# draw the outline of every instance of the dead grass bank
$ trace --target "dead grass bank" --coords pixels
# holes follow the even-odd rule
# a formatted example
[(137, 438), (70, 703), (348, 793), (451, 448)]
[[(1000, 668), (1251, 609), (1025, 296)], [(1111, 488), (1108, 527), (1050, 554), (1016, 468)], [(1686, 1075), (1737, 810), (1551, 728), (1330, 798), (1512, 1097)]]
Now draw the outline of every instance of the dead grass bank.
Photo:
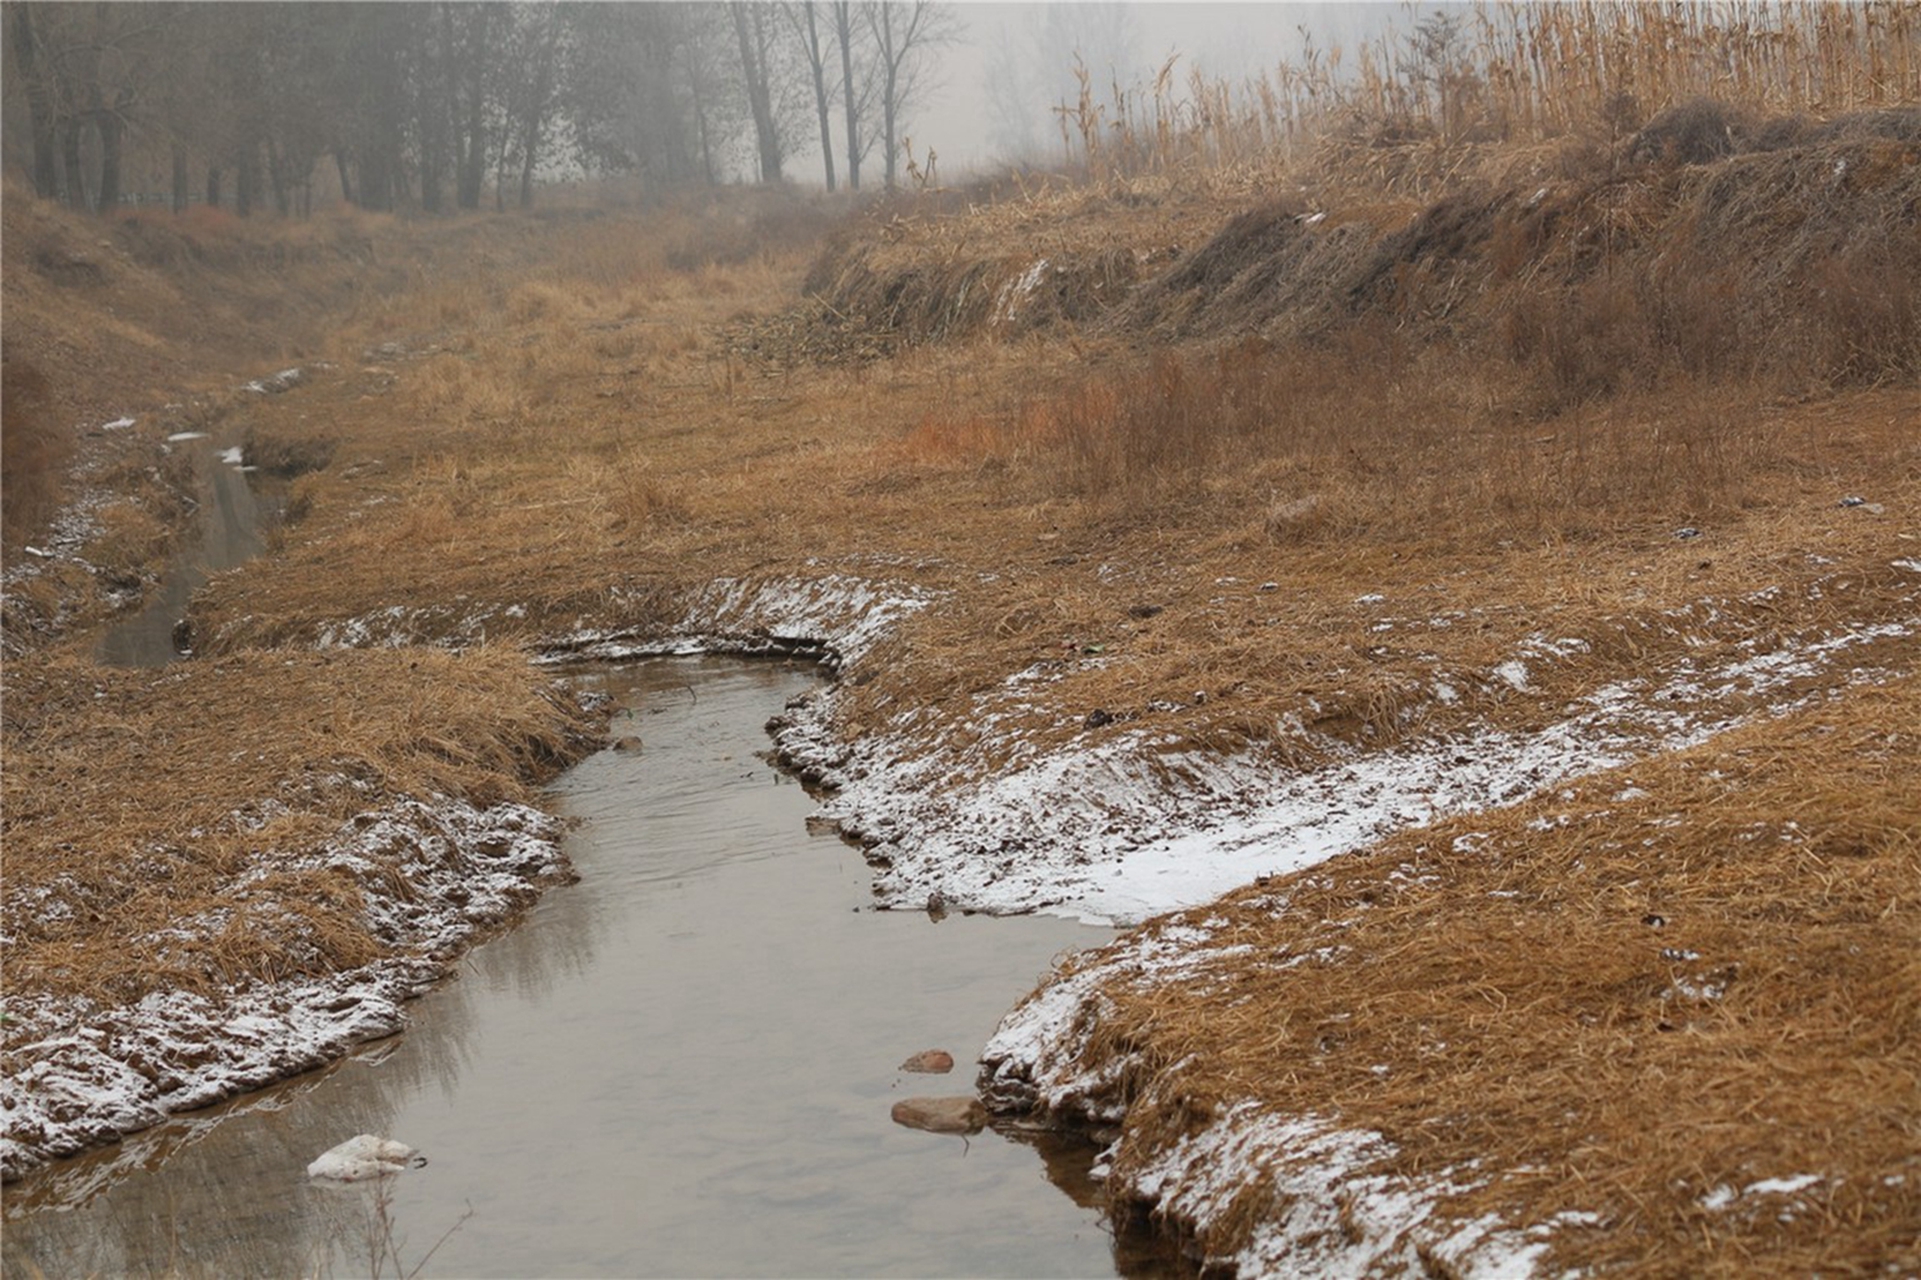
[[(532, 786), (582, 750), (590, 734), (578, 708), (510, 648), (467, 652), (259, 653), (156, 670), (112, 669), (70, 657), (36, 656), (9, 660), (4, 714), (5, 920), (7, 985), (14, 994), (78, 995), (117, 1006), (153, 991), (217, 992), (253, 981), (338, 972), (380, 957), (383, 948), (359, 912), (359, 891), (347, 877), (311, 871), (255, 877), (239, 892), (238, 869), (296, 861), (323, 845), (348, 819), (403, 798), (453, 795), (479, 806), (530, 797)], [(227, 925), (183, 944), (175, 924), (219, 919)]]
[[(1100, 1082), (1092, 1102), (1127, 1108), (1112, 1175), (1117, 1219), (1157, 1211), (1130, 1194), (1131, 1179), (1238, 1104), (1383, 1135), (1394, 1150), (1366, 1172), (1461, 1185), (1438, 1198), (1438, 1222), (1461, 1224), (1491, 1213), (1511, 1228), (1547, 1223), (1562, 1211), (1594, 1216), (1554, 1225), (1546, 1266), (1661, 1276), (1900, 1272), (1917, 1264), (1915, 1225), (1921, 1221), (1921, 1005), (1921, 789), (1921, 688), (1912, 677), (1734, 732), (1709, 744), (1592, 778), (1509, 810), (1455, 819), (1153, 924), (1085, 965), (1118, 964), (1089, 1000), (1079, 1057), (1063, 1070)], [(1193, 1243), (1206, 1257), (1233, 1258), (1289, 1211), (1255, 1170)], [(1190, 938), (1168, 969), (1127, 964), (1163, 934)], [(1741, 1192), (1759, 1182), (1810, 1177), (1790, 1192)]]

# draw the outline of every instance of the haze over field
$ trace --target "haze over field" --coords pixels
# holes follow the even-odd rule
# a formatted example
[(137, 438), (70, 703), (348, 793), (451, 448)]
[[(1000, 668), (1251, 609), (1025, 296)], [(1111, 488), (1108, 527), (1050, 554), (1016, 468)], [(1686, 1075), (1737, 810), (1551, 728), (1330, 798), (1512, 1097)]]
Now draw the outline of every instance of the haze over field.
[(1196, 91), (1274, 86), (1314, 60), (1336, 80), (1356, 67), (1364, 45), (1388, 61), (1405, 58), (1422, 23), (1445, 11), (1465, 35), (1476, 12), (1467, 4), (1307, 3), (951, 3), (946, 1), (431, 5), (245, 4), (6, 5), (5, 162), (74, 207), (206, 201), (246, 214), (269, 200), (283, 214), (335, 199), (372, 209), (529, 205), (541, 183), (631, 173), (647, 188), (782, 180), (802, 187), (885, 185), (960, 177), (1011, 162), (1053, 164), (1072, 141), (1082, 98), (1111, 116), (1120, 96), (1197, 118)]
[[(452, 1273), (1283, 1275), (1921, 1275), (1921, 958), (1921, 43), (1917, 0), (1658, 0), (1447, 5), (972, 5), (924, 0), (70, 4), (3, 0), (0, 453), (0, 967), (0, 1272), (317, 1271), (364, 1240), (378, 1274), (424, 1274), (423, 1244)], [(418, 1151), (367, 1200), (305, 1186), (356, 1129)]]
[(957, 6), (961, 31), (956, 44), (942, 54), (926, 108), (913, 131), (917, 150), (935, 149), (949, 173), (991, 165), (998, 161), (1049, 154), (1060, 145), (1057, 106), (1074, 101), (1078, 91), (1074, 69), (1077, 54), (1088, 71), (1097, 97), (1111, 98), (1114, 84), (1132, 87), (1148, 83), (1173, 58), (1178, 81), (1197, 71), (1210, 80), (1239, 81), (1300, 58), (1309, 37), (1318, 49), (1346, 48), (1378, 37), (1390, 27), (1411, 31), (1423, 10), (1467, 12), (1467, 4), (1409, 6), (1372, 0), (1361, 3), (1107, 3), (963, 3)]

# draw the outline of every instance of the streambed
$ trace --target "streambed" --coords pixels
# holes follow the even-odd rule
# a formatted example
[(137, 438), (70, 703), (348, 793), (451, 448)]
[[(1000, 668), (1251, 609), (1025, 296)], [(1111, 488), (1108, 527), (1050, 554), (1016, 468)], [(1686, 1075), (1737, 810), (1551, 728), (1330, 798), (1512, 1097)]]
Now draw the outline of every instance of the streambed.
[[(615, 734), (641, 737), (642, 751), (596, 754), (557, 784), (559, 805), (583, 821), (568, 845), (583, 882), (550, 892), (516, 929), (470, 954), (460, 978), (413, 1004), (411, 1030), (335, 1067), (52, 1167), (8, 1188), (4, 1258), (7, 1272), (277, 1274), (409, 1270), (442, 1240), (422, 1275), (1108, 1274), (1120, 1266), (1098, 1210), (1085, 1206), (1087, 1151), (1037, 1151), (988, 1131), (966, 1141), (902, 1129), (888, 1119), (892, 1103), (909, 1095), (970, 1093), (974, 1058), (1002, 1015), (1064, 949), (1103, 943), (1112, 933), (1049, 917), (946, 917), (871, 911), (871, 873), (856, 849), (805, 828), (812, 801), (759, 759), (766, 717), (815, 680), (807, 670), (766, 663), (676, 658), (580, 675), (616, 700)], [(376, 1186), (309, 1184), (305, 1163), (358, 1132), (386, 1133), (421, 1149), (431, 1163)], [(900, 1074), (897, 1063), (932, 1046), (951, 1050), (959, 1065), (949, 1077)]]
[(279, 495), (257, 489), (242, 466), (238, 446), (217, 447), (204, 433), (183, 433), (169, 444), (192, 451), (199, 505), (192, 528), (155, 591), (133, 613), (114, 622), (101, 639), (99, 659), (110, 666), (161, 667), (179, 657), (176, 628), (186, 614), (193, 594), (214, 574), (230, 569), (259, 554), (265, 545), (265, 531), (279, 513)]

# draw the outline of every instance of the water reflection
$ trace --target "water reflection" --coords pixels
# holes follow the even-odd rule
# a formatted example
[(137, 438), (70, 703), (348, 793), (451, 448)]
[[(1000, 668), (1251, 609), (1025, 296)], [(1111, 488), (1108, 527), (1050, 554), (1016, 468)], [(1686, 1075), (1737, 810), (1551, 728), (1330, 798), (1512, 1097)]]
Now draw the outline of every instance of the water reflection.
[[(888, 1110), (902, 1095), (968, 1091), (969, 1065), (1006, 1007), (1039, 977), (1059, 949), (1102, 942), (1109, 934), (1053, 919), (927, 918), (867, 911), (870, 877), (856, 849), (804, 830), (810, 801), (758, 760), (764, 718), (812, 677), (777, 665), (676, 661), (586, 676), (631, 709), (645, 749), (585, 760), (559, 787), (566, 808), (584, 819), (570, 846), (583, 882), (548, 894), (516, 929), (472, 953), (458, 979), (413, 1005), (414, 1029), (377, 1052), (9, 1187), (4, 1262), (9, 1274), (365, 1272), (383, 1214), (409, 1268), (454, 1226), (423, 1275), (1107, 1274), (1117, 1264), (1083, 1179), (1087, 1152), (1051, 1161), (989, 1131), (966, 1143), (895, 1127)], [(390, 1182), (385, 1206), (366, 1187), (317, 1188), (301, 1172), (318, 1153), (361, 1131), (389, 1134), (421, 1149), (432, 1163)], [(894, 1067), (913, 1051), (943, 1046), (963, 1064), (951, 1077), (900, 1076)]]

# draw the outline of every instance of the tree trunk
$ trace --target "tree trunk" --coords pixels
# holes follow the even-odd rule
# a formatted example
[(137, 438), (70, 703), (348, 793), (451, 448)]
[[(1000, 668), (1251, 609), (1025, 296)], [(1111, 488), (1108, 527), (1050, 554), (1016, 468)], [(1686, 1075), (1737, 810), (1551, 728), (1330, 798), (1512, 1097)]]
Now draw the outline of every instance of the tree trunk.
[(174, 142), (171, 148), (171, 207), (174, 214), (184, 213), (190, 202), (187, 150), (183, 143)]
[(267, 167), (269, 182), (277, 213), (283, 218), (290, 216), (292, 210), (284, 158), (279, 149), (270, 139), (266, 145), (268, 161)]
[(112, 213), (120, 203), (122, 144), (125, 124), (116, 110), (104, 109), (96, 113), (96, 127), (101, 147), (100, 176), (97, 211), (103, 215)]
[(849, 189), (858, 191), (860, 184), (860, 156), (856, 94), (852, 63), (852, 23), (851, 0), (835, 0), (836, 32), (840, 49), (843, 77), (844, 106), (847, 140), (846, 151), (848, 182)]
[(533, 179), (541, 137), (551, 105), (556, 60), (561, 29), (558, 9), (550, 8), (547, 13), (547, 26), (532, 92), (529, 97), (520, 140), (521, 170), (519, 188), (519, 208), (530, 209), (533, 203)]
[[(736, 30), (744, 79), (755, 128), (759, 162), (760, 182), (777, 183), (782, 180), (780, 146), (771, 106), (771, 98), (765, 63), (759, 52), (761, 10), (740, 0), (732, 0), (729, 6)], [(750, 10), (752, 14), (753, 30), (750, 34)]]
[[(443, 5), (438, 12), (439, 48), (438, 75), (426, 74), (422, 85), (416, 87), (416, 115), (420, 140), (420, 166), (421, 206), (426, 213), (439, 214), (443, 207), (442, 185), (447, 165), (448, 122), (452, 107), (453, 88), (451, 74), (453, 36), (451, 8)], [(436, 65), (431, 54), (432, 37), (423, 32), (421, 42), (423, 62), (431, 68)]]
[(822, 151), (826, 189), (830, 194), (836, 190), (836, 173), (834, 161), (828, 95), (825, 79), (824, 56), (816, 22), (816, 5), (813, 0), (803, 0), (802, 6), (806, 21), (805, 44), (812, 79)]
[(716, 175), (714, 167), (708, 117), (704, 98), (701, 91), (701, 77), (696, 69), (693, 59), (689, 58), (683, 64), (686, 68), (691, 100), (695, 118), (697, 141), (700, 151), (704, 180), (709, 187), (716, 185)]
[(529, 138), (523, 145), (518, 200), (519, 207), (523, 210), (531, 209), (534, 203), (533, 192), (533, 176), (536, 166), (536, 154), (537, 138)]
[(341, 189), (342, 198), (349, 204), (357, 203), (355, 196), (355, 190), (346, 158), (342, 150), (336, 149), (334, 153)]
[(216, 164), (210, 164), (207, 173), (205, 193), (206, 202), (209, 206), (217, 207), (221, 204), (222, 196), (222, 169)]
[(470, 104), (466, 128), (465, 154), (462, 158), (457, 195), (458, 207), (468, 210), (477, 210), (484, 181), (487, 148), (480, 105), (477, 99)]
[(886, 70), (884, 80), (884, 94), (882, 100), (882, 115), (884, 155), (884, 185), (887, 190), (893, 191), (897, 184), (897, 156), (896, 133), (897, 102), (896, 98), (897, 76), (895, 67), (891, 63)]
[(237, 164), (236, 199), (235, 213), (242, 218), (250, 216), (257, 198), (259, 181), (259, 159), (257, 143), (250, 143), (243, 148)]
[(38, 59), (38, 46), (32, 23), (32, 5), (15, 3), (11, 12), (12, 26), (11, 35), (18, 68), (25, 83), (33, 151), (33, 177), (36, 193), (44, 198), (53, 198), (58, 192), (58, 163), (52, 98)]
[(82, 138), (82, 121), (70, 119), (61, 123), (60, 132), (61, 157), (67, 204), (73, 209), (84, 212), (90, 209), (81, 150)]

